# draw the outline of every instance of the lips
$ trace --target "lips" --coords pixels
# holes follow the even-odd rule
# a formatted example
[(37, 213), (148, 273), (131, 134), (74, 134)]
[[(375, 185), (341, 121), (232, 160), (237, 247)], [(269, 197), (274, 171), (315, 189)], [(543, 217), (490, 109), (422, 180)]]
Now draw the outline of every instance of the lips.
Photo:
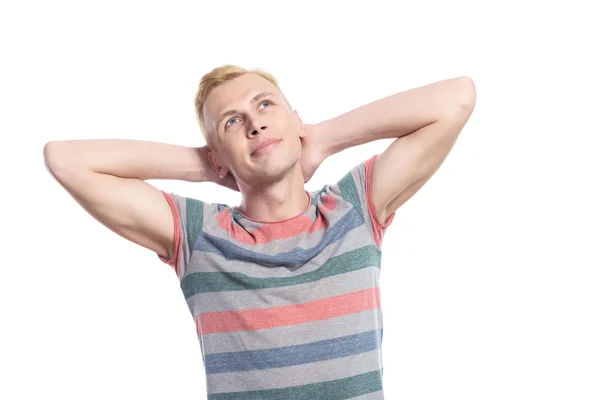
[(259, 155), (269, 150), (271, 148), (266, 148), (271, 145), (279, 143), (282, 139), (270, 139), (265, 141), (259, 145), (255, 148), (251, 155)]

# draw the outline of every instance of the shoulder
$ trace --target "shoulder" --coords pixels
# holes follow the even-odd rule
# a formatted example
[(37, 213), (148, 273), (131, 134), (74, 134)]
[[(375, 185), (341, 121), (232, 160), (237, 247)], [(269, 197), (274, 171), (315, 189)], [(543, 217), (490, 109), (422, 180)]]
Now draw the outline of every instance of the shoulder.
[(209, 202), (195, 197), (187, 196), (175, 193), (169, 193), (163, 192), (177, 216), (185, 230), (192, 231), (192, 236), (197, 233), (203, 230), (203, 226), (207, 220), (218, 215), (225, 209), (233, 212), (233, 207), (227, 204), (215, 202)]
[(375, 154), (351, 167), (336, 183), (330, 186), (331, 193), (336, 193), (347, 202), (351, 203), (364, 219), (367, 223), (374, 236), (376, 244), (380, 247), (385, 230), (389, 227), (393, 219), (394, 215), (388, 217), (386, 221), (381, 221), (381, 216), (377, 214), (377, 209), (373, 201), (372, 188), (372, 175), (373, 167), (378, 155)]
[(353, 166), (336, 182), (328, 186), (332, 192), (337, 194), (346, 201), (352, 203), (356, 208), (361, 209), (366, 203), (366, 193), (368, 188), (370, 175), (369, 173), (375, 159), (376, 155), (357, 163)]

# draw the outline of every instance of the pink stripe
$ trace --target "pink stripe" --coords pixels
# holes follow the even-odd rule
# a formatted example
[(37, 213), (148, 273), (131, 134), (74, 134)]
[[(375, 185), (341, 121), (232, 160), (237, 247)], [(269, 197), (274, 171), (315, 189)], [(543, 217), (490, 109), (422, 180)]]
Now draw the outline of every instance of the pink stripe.
[(336, 206), (336, 199), (332, 196), (325, 194), (323, 197), (323, 204), (320, 208), (320, 212), (316, 220), (312, 221), (309, 217), (303, 216), (296, 217), (293, 221), (287, 220), (280, 223), (267, 223), (250, 232), (246, 231), (233, 221), (231, 209), (225, 208), (216, 216), (220, 227), (228, 232), (234, 240), (240, 243), (251, 245), (258, 244), (265, 244), (275, 240), (279, 240), (297, 236), (302, 233), (309, 234), (326, 228), (327, 222), (323, 214), (334, 210)]
[(377, 246), (380, 247), (382, 242), (385, 231), (395, 217), (395, 212), (389, 216), (385, 224), (381, 223), (378, 217), (372, 198), (372, 173), (373, 165), (377, 156), (377, 153), (365, 162), (366, 172), (366, 192), (369, 214), (371, 218), (371, 224), (375, 241)]
[(174, 249), (171, 261), (160, 255), (158, 256), (161, 260), (171, 266), (175, 271), (178, 278), (181, 279), (181, 273), (180, 268), (181, 260), (180, 260), (182, 241), (182, 231), (179, 212), (176, 206), (175, 201), (172, 195), (163, 191), (161, 191), (170, 206), (173, 217), (174, 223), (174, 240), (173, 238)]
[(195, 316), (196, 326), (198, 333), (206, 334), (239, 331), (246, 331), (295, 325), (342, 316), (380, 307), (380, 297), (379, 288), (374, 287), (342, 295), (334, 296), (310, 302), (292, 305), (233, 311), (211, 312)]

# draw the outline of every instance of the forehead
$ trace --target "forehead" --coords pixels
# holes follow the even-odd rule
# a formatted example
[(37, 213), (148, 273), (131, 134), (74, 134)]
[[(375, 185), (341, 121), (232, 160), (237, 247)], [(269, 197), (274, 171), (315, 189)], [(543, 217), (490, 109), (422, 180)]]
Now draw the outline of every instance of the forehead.
[(270, 91), (274, 93), (278, 96), (281, 96), (280, 92), (276, 86), (266, 79), (258, 75), (251, 73), (247, 73), (222, 84), (212, 90), (207, 97), (203, 109), (204, 116), (206, 122), (214, 123), (221, 113), (230, 109), (235, 108), (239, 105), (244, 105), (256, 94), (263, 91)]

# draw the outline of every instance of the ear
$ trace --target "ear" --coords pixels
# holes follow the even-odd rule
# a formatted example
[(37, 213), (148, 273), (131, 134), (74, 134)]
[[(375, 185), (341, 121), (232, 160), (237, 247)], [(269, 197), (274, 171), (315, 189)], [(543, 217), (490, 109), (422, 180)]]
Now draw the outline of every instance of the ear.
[(298, 131), (299, 137), (304, 137), (306, 136), (306, 132), (304, 129), (304, 125), (296, 109), (294, 112), (299, 122), (299, 127)]
[(219, 156), (214, 153), (210, 150), (209, 150), (208, 154), (208, 158), (214, 170), (216, 171), (220, 178), (225, 178), (227, 175), (229, 171), (226, 167), (220, 165)]

